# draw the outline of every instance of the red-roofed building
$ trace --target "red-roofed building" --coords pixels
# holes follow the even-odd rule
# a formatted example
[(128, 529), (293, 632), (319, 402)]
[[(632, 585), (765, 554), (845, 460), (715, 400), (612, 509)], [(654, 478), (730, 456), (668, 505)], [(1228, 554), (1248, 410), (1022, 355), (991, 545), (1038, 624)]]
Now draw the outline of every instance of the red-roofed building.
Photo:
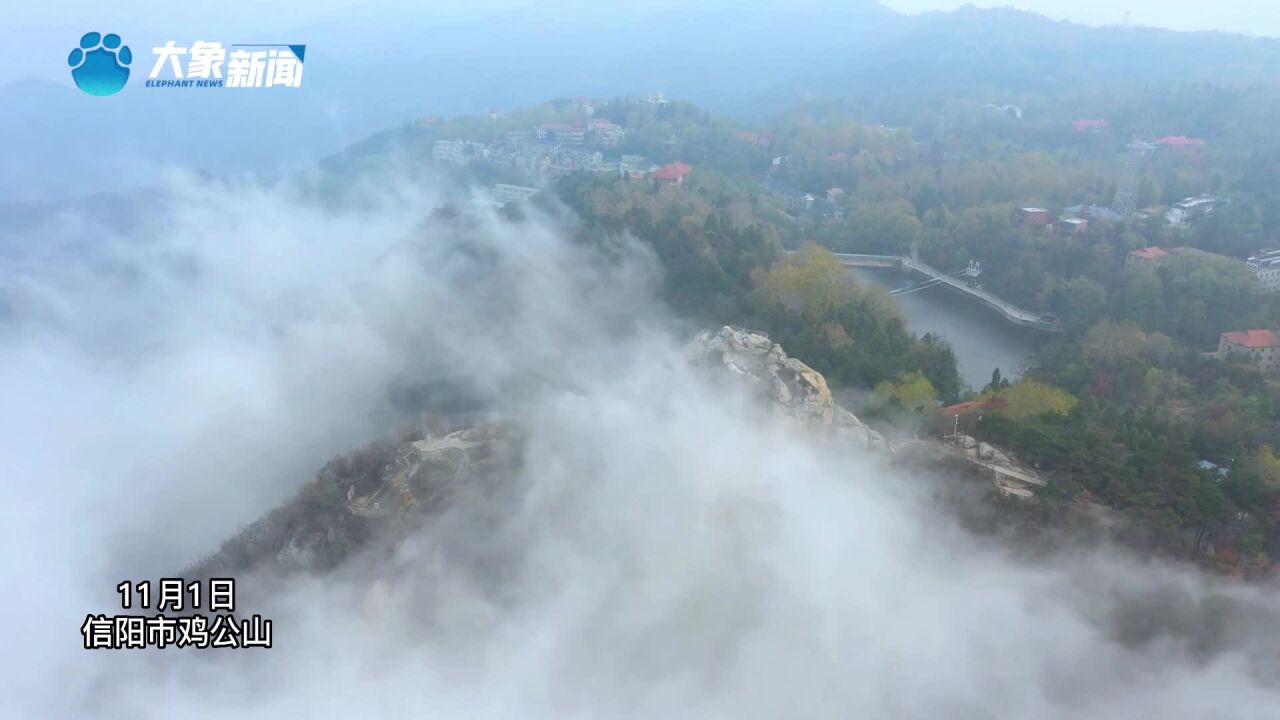
[(1217, 356), (1224, 360), (1233, 355), (1242, 355), (1248, 357), (1262, 373), (1280, 372), (1280, 335), (1270, 329), (1252, 329), (1250, 330), (1221, 333)]
[(1126, 262), (1126, 266), (1131, 266), (1136, 263), (1156, 261), (1171, 254), (1159, 247), (1152, 246), (1128, 252)]
[(685, 177), (692, 171), (692, 167), (681, 162), (677, 161), (661, 167), (651, 173), (650, 177), (661, 182), (676, 185), (681, 185)]
[(1024, 207), (1017, 210), (1015, 214), (1016, 219), (1021, 225), (1046, 227), (1050, 225), (1050, 214), (1047, 209), (1035, 207)]
[(992, 395), (976, 400), (963, 402), (948, 406), (943, 408), (943, 412), (948, 415), (957, 415), (972, 412), (980, 412), (996, 410), (1001, 410), (1007, 408), (1007, 402), (1003, 396), (997, 395)]

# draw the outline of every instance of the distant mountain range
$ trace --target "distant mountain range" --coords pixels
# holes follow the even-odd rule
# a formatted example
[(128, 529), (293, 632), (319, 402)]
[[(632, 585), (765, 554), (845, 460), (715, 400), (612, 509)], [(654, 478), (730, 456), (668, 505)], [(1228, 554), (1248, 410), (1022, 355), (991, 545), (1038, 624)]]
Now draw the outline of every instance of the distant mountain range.
[(103, 99), (84, 95), (70, 85), (32, 79), (0, 87), (0, 133), (6, 149), (0, 156), (0, 202), (25, 202), (156, 183), (167, 166), (210, 172), (275, 172), (303, 165), (380, 130), (425, 114), (452, 115), (532, 104), (550, 97), (611, 96), (661, 91), (740, 118), (767, 117), (814, 98), (987, 93), (992, 101), (1046, 89), (1157, 85), (1185, 81), (1272, 83), (1280, 76), (1280, 41), (1213, 33), (1177, 33), (1150, 29), (1088, 28), (1017, 11), (966, 8), (950, 13), (903, 16), (871, 0), (798, 6), (784, 2), (742, 3), (719, 1), (681, 5), (580, 6), (570, 12), (535, 4), (489, 16), (388, 28), (362, 18), (345, 19), (340, 32), (318, 25), (298, 31), (309, 44), (305, 84), (296, 91), (162, 90), (137, 87), (139, 78), (118, 95)]

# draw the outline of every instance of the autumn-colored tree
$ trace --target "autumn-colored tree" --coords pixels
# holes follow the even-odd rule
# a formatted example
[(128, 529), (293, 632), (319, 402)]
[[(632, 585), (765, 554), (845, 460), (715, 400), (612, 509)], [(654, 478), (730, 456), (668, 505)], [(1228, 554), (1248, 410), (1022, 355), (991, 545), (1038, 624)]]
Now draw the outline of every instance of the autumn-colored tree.
[(858, 296), (860, 288), (852, 275), (833, 254), (815, 244), (809, 243), (796, 252), (777, 263), (765, 274), (760, 290), (766, 301), (779, 303), (791, 311), (806, 314), (819, 314), (853, 301)]
[(1053, 386), (1023, 378), (1000, 393), (1006, 403), (1005, 414), (1016, 419), (1023, 419), (1046, 413), (1069, 414), (1079, 400), (1073, 395)]
[(909, 410), (918, 411), (934, 407), (937, 400), (937, 391), (931, 382), (922, 374), (917, 371), (900, 375), (897, 379), (880, 383), (875, 390), (878, 399), (883, 403), (889, 405), (895, 405)]
[(1266, 445), (1259, 449), (1255, 456), (1255, 462), (1262, 480), (1271, 488), (1280, 490), (1280, 458), (1272, 445)]

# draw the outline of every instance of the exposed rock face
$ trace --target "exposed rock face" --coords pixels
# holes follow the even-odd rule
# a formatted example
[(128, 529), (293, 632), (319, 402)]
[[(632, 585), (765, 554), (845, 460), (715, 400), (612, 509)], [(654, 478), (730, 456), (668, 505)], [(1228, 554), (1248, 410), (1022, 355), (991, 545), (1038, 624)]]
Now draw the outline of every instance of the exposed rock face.
[(440, 436), (409, 436), (397, 442), (378, 442), (331, 461), (291, 499), (225, 542), (221, 548), (186, 573), (194, 577), (238, 573), (253, 569), (273, 569), (281, 573), (330, 569), (376, 538), (391, 541), (440, 509), (465, 484), (490, 486), (509, 480), (518, 468), (524, 433), (513, 423), (486, 423)]
[(980, 442), (977, 446), (977, 454), (980, 459), (987, 460), (997, 464), (1008, 465), (1012, 463), (1011, 459), (1005, 454), (986, 442)]
[(958, 434), (954, 439), (954, 452), (989, 473), (996, 489), (1006, 495), (1025, 500), (1034, 499), (1033, 487), (1042, 487), (1047, 483), (1034, 469), (1021, 464), (1005, 453), (986, 442), (980, 441), (966, 434)]
[[(250, 525), (185, 574), (194, 577), (237, 574), (253, 569), (267, 569), (282, 573), (322, 571), (336, 567), (355, 552), (375, 541), (393, 542), (437, 512), (458, 492), (498, 492), (519, 474), (524, 438), (523, 428), (512, 422), (480, 424), (443, 435), (418, 435), (373, 444), (329, 462), (294, 498)], [(769, 410), (862, 447), (893, 450), (887, 441), (834, 401), (824, 376), (800, 361), (790, 357), (764, 334), (728, 327), (715, 332), (704, 332), (687, 346), (687, 358), (696, 365), (727, 373), (758, 389)]]
[(706, 331), (698, 335), (686, 348), (686, 356), (691, 363), (701, 367), (724, 369), (732, 375), (757, 388), (773, 410), (807, 425), (821, 427), (848, 438), (867, 448), (892, 450), (891, 446), (881, 434), (867, 427), (858, 418), (835, 402), (824, 377), (818, 372), (797, 359), (788, 357), (783, 348), (763, 333), (726, 326), (715, 332)]

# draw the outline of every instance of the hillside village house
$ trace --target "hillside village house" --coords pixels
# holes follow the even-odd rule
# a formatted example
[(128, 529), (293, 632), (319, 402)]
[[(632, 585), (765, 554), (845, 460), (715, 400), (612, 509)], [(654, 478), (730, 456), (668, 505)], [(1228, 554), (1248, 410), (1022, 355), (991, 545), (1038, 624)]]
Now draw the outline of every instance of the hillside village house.
[(1047, 209), (1035, 207), (1026, 207), (1017, 209), (1016, 216), (1017, 221), (1022, 225), (1031, 226), (1047, 227), (1050, 223), (1050, 214)]
[(535, 132), (537, 139), (564, 145), (583, 145), (586, 138), (586, 130), (579, 125), (566, 123), (545, 123), (537, 128)]
[(1059, 218), (1058, 225), (1058, 229), (1066, 234), (1077, 235), (1086, 234), (1089, 226), (1089, 221), (1085, 219), (1074, 217), (1064, 216)]
[(1217, 355), (1219, 359), (1224, 360), (1231, 356), (1243, 355), (1250, 359), (1258, 370), (1265, 373), (1273, 373), (1280, 372), (1280, 337), (1274, 331), (1267, 329), (1253, 329), (1244, 331), (1226, 332), (1221, 334)]
[(651, 173), (650, 177), (661, 183), (676, 185), (682, 185), (684, 178), (691, 172), (692, 167), (681, 162), (677, 161), (661, 167)]
[(539, 192), (539, 188), (499, 183), (493, 185), (490, 190), (491, 197), (495, 203), (501, 206), (511, 202), (521, 201), (532, 197)]
[(1211, 214), (1220, 206), (1229, 204), (1231, 200), (1211, 195), (1204, 194), (1186, 198), (1174, 204), (1165, 214), (1166, 220), (1171, 226), (1179, 227), (1185, 225), (1191, 218)]
[(602, 119), (592, 119), (588, 125), (587, 130), (593, 139), (602, 146), (611, 147), (616, 147), (620, 144), (624, 134), (624, 131), (622, 127), (610, 121)]
[(1254, 271), (1262, 288), (1266, 291), (1273, 292), (1280, 291), (1280, 249), (1275, 250), (1263, 251), (1257, 255), (1248, 258), (1246, 262), (1249, 268)]
[(1151, 262), (1161, 259), (1170, 255), (1167, 251), (1159, 247), (1153, 246), (1128, 252), (1126, 259), (1126, 267), (1131, 267), (1137, 264)]

